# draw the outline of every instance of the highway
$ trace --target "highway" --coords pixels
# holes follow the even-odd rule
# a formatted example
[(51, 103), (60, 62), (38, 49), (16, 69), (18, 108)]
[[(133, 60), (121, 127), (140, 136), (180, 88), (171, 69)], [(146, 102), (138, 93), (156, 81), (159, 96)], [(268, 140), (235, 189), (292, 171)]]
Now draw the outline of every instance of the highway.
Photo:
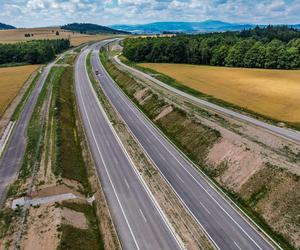
[(28, 98), (12, 132), (12, 133), (0, 160), (0, 206), (2, 206), (5, 199), (8, 186), (15, 179), (18, 172), (21, 166), (26, 147), (26, 134), (28, 125), (37, 100), (40, 92), (42, 89), (46, 79), (54, 63), (50, 63), (44, 68), (42, 73), (38, 80), (34, 89)]
[(105, 94), (115, 108), (139, 143), (182, 202), (209, 237), (217, 249), (238, 249), (263, 249), (265, 250), (274, 248), (250, 223), (243, 215), (226, 200), (200, 172), (196, 170), (192, 164), (187, 160), (135, 106), (131, 101), (120, 89), (107, 73), (101, 63), (98, 56), (98, 46), (93, 51), (91, 60), (93, 69), (99, 71), (98, 79)]
[(117, 63), (130, 72), (136, 74), (137, 76), (141, 76), (146, 78), (162, 87), (182, 96), (190, 100), (199, 105), (215, 111), (232, 117), (251, 124), (262, 128), (275, 135), (294, 142), (300, 143), (300, 132), (291, 129), (278, 127), (273, 125), (256, 119), (246, 115), (241, 114), (232, 110), (228, 109), (198, 98), (175, 88), (147, 74), (129, 66), (121, 62), (119, 58), (115, 55), (114, 59)]
[[(111, 124), (100, 103), (89, 79), (87, 73), (85, 66), (86, 58), (89, 50), (85, 49), (81, 53), (76, 62), (75, 69), (75, 83), (76, 97), (88, 141), (89, 145), (96, 167), (97, 173), (104, 191), (116, 229), (123, 249), (182, 249), (182, 243), (178, 239), (156, 201), (141, 177), (142, 174), (138, 172), (132, 161)], [(100, 45), (107, 42), (99, 42)]]

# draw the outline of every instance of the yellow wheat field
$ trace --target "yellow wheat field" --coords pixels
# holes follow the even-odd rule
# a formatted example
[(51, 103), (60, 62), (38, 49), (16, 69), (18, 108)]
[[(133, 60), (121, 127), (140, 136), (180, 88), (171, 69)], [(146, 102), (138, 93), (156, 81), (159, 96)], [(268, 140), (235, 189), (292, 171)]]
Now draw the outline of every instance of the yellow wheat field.
[(32, 72), (33, 72), (40, 66), (38, 65), (30, 65), (26, 66), (10, 67), (0, 68), (0, 118), (3, 113), (9, 104), (14, 98), (22, 87), (23, 85), (30, 76)]
[[(77, 46), (83, 43), (92, 41), (96, 41), (111, 37), (111, 35), (86, 35), (75, 32), (67, 31), (61, 29), (56, 27), (51, 27), (49, 28), (32, 28), (24, 29), (4, 30), (0, 30), (0, 43), (14, 43), (22, 41), (26, 41), (40, 39), (57, 39), (66, 38), (70, 39), (72, 46)], [(33, 34), (33, 36), (25, 37), (25, 34)], [(59, 35), (56, 35), (56, 31), (58, 31)]]
[(290, 122), (300, 122), (300, 70), (283, 70), (251, 69), (233, 68), (178, 64), (165, 64), (143, 63), (139, 65), (158, 71), (175, 79), (179, 82), (183, 84), (199, 91), (223, 100), (240, 106), (261, 114), (278, 120)]

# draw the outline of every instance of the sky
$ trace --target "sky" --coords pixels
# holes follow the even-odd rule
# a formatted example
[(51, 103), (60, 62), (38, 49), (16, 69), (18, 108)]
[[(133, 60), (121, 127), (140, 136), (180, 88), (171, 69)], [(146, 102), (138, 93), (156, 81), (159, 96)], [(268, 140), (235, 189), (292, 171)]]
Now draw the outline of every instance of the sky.
[(122, 24), (136, 24), (160, 21), (202, 21), (210, 19), (241, 23), (270, 24), (291, 24), (300, 23), (300, 0), (181, 0), (117, 0), (12, 0), (0, 0), (0, 22), (10, 24), (19, 27), (41, 27), (66, 24), (73, 22), (89, 22), (103, 25)]

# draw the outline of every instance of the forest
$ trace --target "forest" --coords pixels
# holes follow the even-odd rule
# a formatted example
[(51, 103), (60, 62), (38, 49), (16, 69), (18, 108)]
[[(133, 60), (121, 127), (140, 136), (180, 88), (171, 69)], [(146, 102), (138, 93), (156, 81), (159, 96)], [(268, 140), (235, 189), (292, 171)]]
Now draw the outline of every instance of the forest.
[(208, 33), (195, 35), (178, 35), (171, 37), (128, 38), (124, 40), (124, 48), (123, 53), (129, 60), (137, 62), (153, 62), (199, 64), (220, 66), (237, 67), (280, 69), (293, 69), (300, 68), (300, 31), (286, 26), (272, 26), (270, 25), (263, 28), (259, 27), (252, 29), (239, 32)]
[(21, 42), (13, 44), (0, 44), (0, 64), (26, 63), (31, 64), (41, 64), (50, 61), (55, 58), (56, 54), (60, 53), (70, 47), (70, 41), (66, 39), (57, 39), (55, 40), (36, 40), (24, 42)]

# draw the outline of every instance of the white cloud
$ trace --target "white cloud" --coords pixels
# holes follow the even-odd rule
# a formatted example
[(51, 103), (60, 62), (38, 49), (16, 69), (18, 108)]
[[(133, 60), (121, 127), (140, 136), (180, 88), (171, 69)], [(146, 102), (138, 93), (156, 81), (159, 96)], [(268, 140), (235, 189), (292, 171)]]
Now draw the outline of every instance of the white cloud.
[(40, 0), (0, 0), (0, 21), (19, 26), (42, 26), (57, 25), (72, 22), (91, 22), (105, 25), (117, 23), (145, 23), (155, 21), (202, 21), (208, 19), (216, 19), (233, 22), (276, 23), (300, 23), (299, 15), (300, 11), (300, 0), (258, 0), (254, 1), (242, 0), (142, 0)]

